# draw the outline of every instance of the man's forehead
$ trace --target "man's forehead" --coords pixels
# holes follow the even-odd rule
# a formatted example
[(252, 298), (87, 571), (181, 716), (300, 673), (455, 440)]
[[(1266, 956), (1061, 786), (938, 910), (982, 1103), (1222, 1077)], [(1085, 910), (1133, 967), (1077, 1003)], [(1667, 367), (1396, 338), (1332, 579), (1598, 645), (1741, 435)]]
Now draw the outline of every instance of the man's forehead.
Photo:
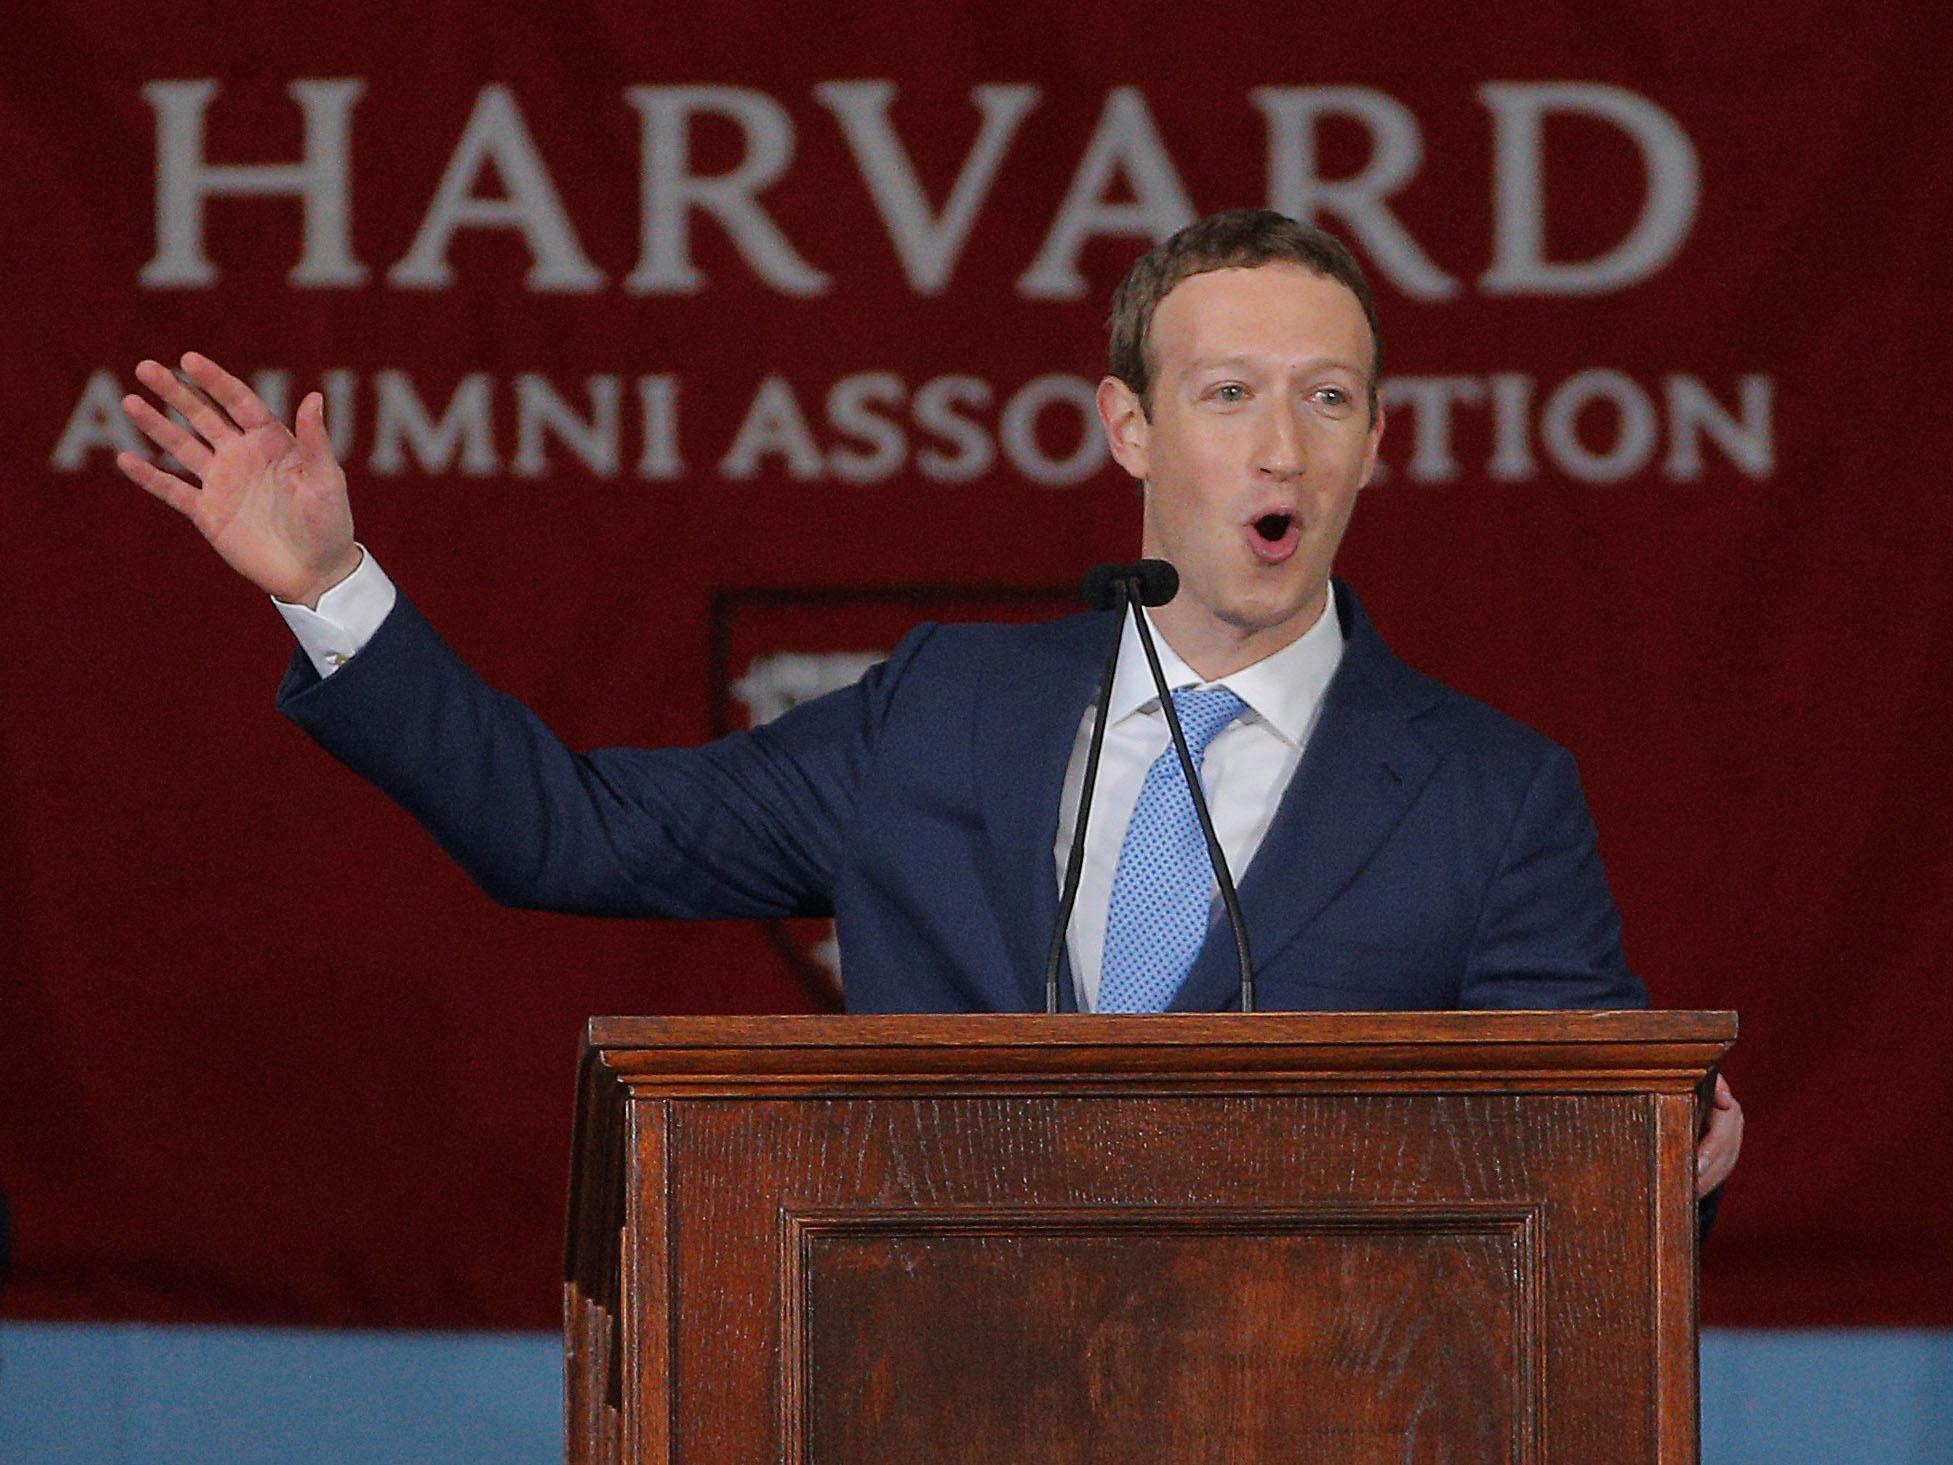
[(1157, 361), (1171, 354), (1179, 365), (1264, 357), (1271, 354), (1366, 362), (1371, 354), (1370, 330), (1358, 297), (1343, 282), (1292, 261), (1274, 261), (1258, 266), (1221, 268), (1191, 275), (1178, 282), (1158, 303), (1149, 334)]

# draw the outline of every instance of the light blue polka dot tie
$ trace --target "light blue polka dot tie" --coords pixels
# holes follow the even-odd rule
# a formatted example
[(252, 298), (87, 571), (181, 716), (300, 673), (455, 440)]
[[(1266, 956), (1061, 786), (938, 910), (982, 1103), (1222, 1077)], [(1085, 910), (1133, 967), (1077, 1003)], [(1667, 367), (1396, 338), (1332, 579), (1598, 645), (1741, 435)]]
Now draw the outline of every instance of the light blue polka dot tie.
[[(1215, 881), (1204, 840), (1177, 752), (1171, 743), (1148, 770), (1119, 854), (1109, 909), (1098, 1002), (1100, 1012), (1163, 1012), (1190, 968), (1207, 934)], [(1223, 686), (1203, 691), (1184, 689), (1172, 694), (1197, 771), (1212, 740), (1247, 709), (1241, 698)]]

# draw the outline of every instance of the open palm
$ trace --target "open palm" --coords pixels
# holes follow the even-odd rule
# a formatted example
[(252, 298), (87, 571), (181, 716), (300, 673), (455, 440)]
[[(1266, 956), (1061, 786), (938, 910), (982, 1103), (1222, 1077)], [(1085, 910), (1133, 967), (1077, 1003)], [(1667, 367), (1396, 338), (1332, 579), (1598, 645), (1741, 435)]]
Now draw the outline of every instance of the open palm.
[(196, 486), (132, 453), (118, 454), (116, 465), (130, 479), (186, 516), (233, 569), (279, 600), (310, 605), (359, 564), (345, 477), (334, 457), (323, 424), (323, 397), (313, 392), (299, 405), (295, 434), (274, 418), (254, 391), (208, 358), (190, 352), (181, 359), (188, 383), (155, 361), (144, 361), (135, 368), (138, 380), (190, 424), (185, 428), (139, 394), (123, 398), (124, 410), (143, 433), (199, 480)]

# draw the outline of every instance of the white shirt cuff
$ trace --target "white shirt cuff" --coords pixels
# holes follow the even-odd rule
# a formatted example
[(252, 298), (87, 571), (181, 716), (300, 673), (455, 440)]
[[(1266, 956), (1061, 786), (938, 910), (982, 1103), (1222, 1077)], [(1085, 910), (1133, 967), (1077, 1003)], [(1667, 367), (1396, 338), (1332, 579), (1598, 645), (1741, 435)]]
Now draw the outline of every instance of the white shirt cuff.
[(321, 596), (316, 610), (272, 598), (273, 603), (322, 679), (330, 676), (356, 654), (379, 628), (395, 605), (398, 591), (372, 554), (361, 546), (362, 559), (355, 571)]

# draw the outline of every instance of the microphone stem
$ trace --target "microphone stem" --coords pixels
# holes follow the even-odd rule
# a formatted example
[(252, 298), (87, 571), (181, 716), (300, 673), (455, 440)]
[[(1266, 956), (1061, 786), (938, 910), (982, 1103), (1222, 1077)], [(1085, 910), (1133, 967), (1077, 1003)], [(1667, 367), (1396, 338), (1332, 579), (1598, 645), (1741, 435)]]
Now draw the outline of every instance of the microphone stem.
[(1092, 732), (1067, 861), (1057, 923), (1049, 950), (1045, 975), (1046, 1013), (1059, 1012), (1059, 976), (1070, 916), (1075, 903), (1082, 872), (1088, 818), (1099, 766), (1116, 666), (1123, 639), (1124, 608), (1129, 588), (1122, 581), (1111, 588), (1117, 599), (1114, 632), (1099, 688)]
[(1136, 601), (1131, 603), (1134, 620), (1161, 702), (1207, 847), (1235, 942), (1240, 975), (1240, 1001), (1242, 1012), (1254, 1011), (1253, 975), (1247, 932), (1236, 891), (1210, 817), (1199, 778), (1144, 614)]

